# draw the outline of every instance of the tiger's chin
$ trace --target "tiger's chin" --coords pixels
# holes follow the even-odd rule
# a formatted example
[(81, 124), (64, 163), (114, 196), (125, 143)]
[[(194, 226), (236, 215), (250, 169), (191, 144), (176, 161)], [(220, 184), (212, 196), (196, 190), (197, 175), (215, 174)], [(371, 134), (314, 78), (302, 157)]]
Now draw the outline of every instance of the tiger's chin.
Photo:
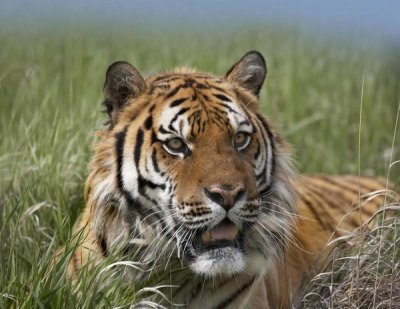
[(197, 274), (202, 275), (208, 277), (223, 276), (225, 275), (230, 276), (239, 273), (243, 271), (245, 267), (245, 261), (244, 254), (237, 248), (233, 246), (225, 246), (218, 248), (211, 248), (201, 253), (192, 259), (189, 265), (193, 272)]

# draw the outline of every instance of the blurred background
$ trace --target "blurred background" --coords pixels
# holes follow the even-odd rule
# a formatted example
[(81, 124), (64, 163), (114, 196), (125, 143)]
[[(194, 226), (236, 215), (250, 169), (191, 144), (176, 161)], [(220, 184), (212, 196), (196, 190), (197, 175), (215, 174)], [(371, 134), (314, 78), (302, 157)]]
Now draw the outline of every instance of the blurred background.
[(124, 25), (139, 27), (154, 26), (163, 28), (172, 26), (183, 27), (205, 27), (214, 29), (221, 26), (239, 26), (243, 27), (260, 23), (266, 25), (288, 25), (298, 28), (303, 28), (314, 32), (345, 35), (351, 34), (365, 39), (373, 37), (395, 42), (400, 39), (399, 17), (400, 3), (395, 0), (384, 0), (380, 1), (366, 0), (358, 0), (348, 1), (344, 0), (328, 1), (308, 0), (300, 1), (284, 0), (280, 1), (262, 0), (254, 0), (246, 1), (232, 0), (227, 3), (223, 1), (204, 0), (200, 2), (175, 0), (167, 1), (158, 0), (140, 1), (108, 0), (64, 1), (40, 0), (35, 2), (24, 0), (15, 0), (2, 2), (0, 16), (3, 24), (30, 26), (40, 24), (45, 27), (49, 25), (53, 26), (62, 23), (95, 23), (106, 28)]
[[(396, 124), (400, 99), (400, 2), (395, 0), (275, 1), (267, 0), (231, 1), (211, 0), (196, 1), (162, 0), (133, 1), (113, 0), (62, 1), (46, 0), (0, 0), (0, 211), (1, 215), (0, 242), (3, 252), (0, 270), (0, 285), (3, 295), (10, 295), (28, 307), (42, 302), (47, 305), (64, 304), (60, 299), (91, 301), (51, 281), (40, 282), (37, 275), (41, 270), (45, 275), (50, 255), (70, 237), (71, 228), (82, 206), (84, 185), (95, 139), (93, 132), (102, 129), (107, 117), (102, 112), (102, 90), (106, 68), (115, 60), (125, 60), (133, 64), (145, 75), (185, 65), (222, 75), (248, 50), (259, 50), (266, 57), (268, 69), (267, 81), (261, 94), (261, 106), (266, 116), (278, 126), (293, 147), (295, 165), (301, 173), (357, 173), (387, 177), (396, 184), (400, 183), (399, 128)], [(14, 302), (0, 296), (0, 308)], [(44, 283), (53, 295), (40, 288)]]

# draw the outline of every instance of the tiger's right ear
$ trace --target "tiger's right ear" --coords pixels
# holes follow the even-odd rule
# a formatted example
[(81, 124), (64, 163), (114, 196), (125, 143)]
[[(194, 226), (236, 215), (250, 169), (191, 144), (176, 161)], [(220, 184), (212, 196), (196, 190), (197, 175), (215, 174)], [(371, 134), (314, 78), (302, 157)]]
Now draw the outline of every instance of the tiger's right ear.
[(127, 62), (119, 61), (109, 65), (106, 74), (106, 78), (104, 86), (104, 91), (106, 111), (110, 117), (108, 124), (110, 124), (111, 129), (115, 124), (121, 111), (126, 103), (131, 99), (137, 98), (139, 95), (143, 93), (146, 88), (146, 82), (137, 69)]

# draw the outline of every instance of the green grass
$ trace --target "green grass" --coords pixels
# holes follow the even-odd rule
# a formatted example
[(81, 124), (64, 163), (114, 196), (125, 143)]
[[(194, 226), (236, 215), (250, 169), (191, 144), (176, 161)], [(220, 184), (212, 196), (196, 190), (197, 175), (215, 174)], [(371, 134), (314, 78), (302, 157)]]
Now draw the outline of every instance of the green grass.
[[(67, 253), (55, 267), (51, 269), (51, 258), (57, 249), (69, 240), (72, 227), (83, 205), (83, 185), (88, 172), (87, 165), (92, 155), (91, 146), (95, 140), (92, 133), (101, 128), (106, 118), (100, 111), (105, 70), (115, 60), (128, 60), (144, 74), (172, 68), (179, 65), (194, 66), (201, 70), (224, 74), (232, 64), (248, 50), (257, 49), (267, 57), (268, 73), (266, 85), (261, 95), (263, 109), (268, 117), (277, 124), (293, 146), (296, 165), (301, 173), (357, 173), (387, 176), (393, 138), (395, 138), (393, 161), (400, 160), (400, 130), (393, 137), (400, 94), (400, 72), (389, 51), (367, 44), (347, 46), (338, 40), (318, 39), (295, 31), (261, 27), (256, 30), (232, 30), (214, 34), (186, 31), (179, 33), (172, 31), (140, 33), (134, 29), (121, 31), (87, 30), (74, 27), (64, 31), (0, 32), (0, 186), (0, 259), (0, 307), (42, 308), (61, 307), (102, 307), (129, 305), (142, 298), (144, 294), (137, 295), (138, 287), (121, 287), (119, 280), (104, 283), (95, 272), (83, 275), (80, 285), (70, 285), (64, 276)], [(395, 183), (400, 184), (400, 164), (393, 164), (388, 177)], [(148, 285), (158, 285), (162, 278), (149, 278)], [(362, 103), (362, 125), (359, 133), (361, 99)]]

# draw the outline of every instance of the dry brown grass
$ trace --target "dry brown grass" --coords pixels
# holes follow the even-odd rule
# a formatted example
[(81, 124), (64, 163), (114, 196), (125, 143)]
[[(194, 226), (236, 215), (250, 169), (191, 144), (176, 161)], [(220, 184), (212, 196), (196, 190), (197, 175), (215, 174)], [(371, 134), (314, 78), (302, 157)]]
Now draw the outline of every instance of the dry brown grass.
[(400, 308), (400, 200), (399, 195), (393, 195), (390, 202), (378, 213), (374, 219), (376, 223), (374, 228), (370, 229), (364, 228), (337, 243), (327, 261), (323, 270), (311, 280), (304, 290), (304, 295), (297, 307), (302, 308)]

